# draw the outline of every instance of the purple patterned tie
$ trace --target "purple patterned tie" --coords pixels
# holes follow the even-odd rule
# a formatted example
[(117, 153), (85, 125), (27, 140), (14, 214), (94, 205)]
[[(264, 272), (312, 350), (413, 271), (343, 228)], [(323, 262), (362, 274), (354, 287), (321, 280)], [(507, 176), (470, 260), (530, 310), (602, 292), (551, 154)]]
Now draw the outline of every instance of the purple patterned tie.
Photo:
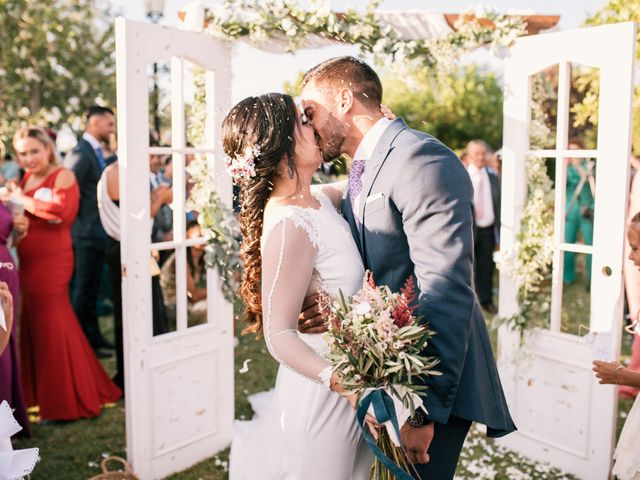
[(362, 175), (364, 171), (365, 164), (365, 160), (352, 160), (351, 167), (348, 178), (348, 182), (349, 196), (356, 225), (360, 228), (360, 221), (358, 211), (355, 200), (362, 190)]

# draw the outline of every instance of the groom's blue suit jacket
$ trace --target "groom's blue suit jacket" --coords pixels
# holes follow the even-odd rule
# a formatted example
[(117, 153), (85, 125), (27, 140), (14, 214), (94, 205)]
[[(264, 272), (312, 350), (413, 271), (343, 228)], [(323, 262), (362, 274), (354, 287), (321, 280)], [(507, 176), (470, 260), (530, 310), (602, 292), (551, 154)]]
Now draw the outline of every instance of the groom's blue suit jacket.
[(456, 155), (436, 138), (408, 127), (402, 119), (397, 119), (386, 128), (367, 164), (362, 183), (359, 217), (364, 220), (361, 228), (356, 227), (348, 194), (343, 197), (343, 212), (351, 227), (366, 268), (371, 270), (377, 284), (386, 285), (397, 292), (411, 275), (415, 277), (419, 290), (419, 313), (436, 333), (425, 352), (440, 359), (437, 369), (444, 375), (429, 377), (423, 382), (429, 386), (425, 400), (429, 420), (446, 424), (450, 415), (488, 425), (489, 436), (501, 436), (515, 430), (505, 399), (491, 348), (487, 329), (472, 285), (473, 241), (473, 189), (468, 173)]

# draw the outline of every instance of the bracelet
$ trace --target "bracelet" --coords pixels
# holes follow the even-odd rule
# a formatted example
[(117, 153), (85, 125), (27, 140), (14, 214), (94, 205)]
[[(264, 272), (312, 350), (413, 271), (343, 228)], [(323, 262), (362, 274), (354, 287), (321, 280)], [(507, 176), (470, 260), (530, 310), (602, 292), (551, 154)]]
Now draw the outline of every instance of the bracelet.
[(614, 374), (614, 383), (618, 385), (619, 385), (618, 378), (617, 380), (618, 373), (620, 370), (626, 368), (622, 365), (620, 365), (615, 369)]

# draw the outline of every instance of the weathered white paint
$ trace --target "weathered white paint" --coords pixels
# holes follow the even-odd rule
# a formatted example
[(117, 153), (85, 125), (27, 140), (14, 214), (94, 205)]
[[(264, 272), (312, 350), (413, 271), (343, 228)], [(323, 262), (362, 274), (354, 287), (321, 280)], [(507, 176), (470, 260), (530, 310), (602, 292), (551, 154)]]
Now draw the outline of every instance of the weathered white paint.
[[(526, 196), (525, 164), (529, 155), (556, 157), (556, 185), (564, 185), (566, 177), (566, 158), (583, 155), (597, 159), (595, 222), (593, 247), (564, 244), (564, 189), (557, 187), (555, 213), (553, 289), (550, 329), (534, 331), (527, 340), (527, 355), (519, 348), (519, 336), (503, 328), (499, 333), (498, 362), (501, 376), (518, 431), (499, 441), (504, 445), (537, 460), (551, 463), (586, 480), (603, 480), (609, 478), (615, 431), (617, 392), (615, 388), (598, 384), (590, 368), (594, 357), (592, 340), (599, 344), (611, 359), (619, 356), (623, 301), (622, 268), (625, 213), (627, 204), (628, 164), (635, 39), (635, 24), (620, 24), (521, 38), (512, 49), (505, 66), (504, 132), (501, 231), (502, 248), (509, 248), (516, 240)], [(597, 151), (568, 151), (569, 68), (570, 62), (600, 69), (600, 100)], [(593, 252), (590, 332), (589, 341), (559, 331), (562, 300), (562, 255), (564, 251)], [(529, 138), (531, 76), (544, 69), (559, 64), (558, 119), (556, 149), (530, 151)], [(500, 291), (500, 315), (507, 316), (517, 311), (515, 284), (507, 277), (501, 274)], [(610, 267), (613, 273), (606, 277), (603, 267)]]
[[(233, 307), (221, 297), (217, 275), (208, 270), (208, 324), (187, 328), (186, 297), (186, 247), (202, 241), (185, 241), (184, 196), (184, 153), (205, 153), (215, 168), (218, 191), (226, 203), (231, 203), (231, 186), (229, 177), (220, 174), (224, 169), (222, 149), (217, 137), (223, 116), (230, 106), (230, 52), (228, 46), (210, 36), (118, 18), (116, 24), (118, 127), (121, 199), (124, 348), (126, 371), (126, 418), (127, 456), (141, 480), (162, 478), (207, 458), (229, 445), (234, 414), (233, 369)], [(172, 147), (156, 149), (173, 155), (174, 175), (174, 241), (152, 245), (150, 239), (149, 161), (147, 68), (150, 64), (170, 59), (172, 68)], [(151, 286), (148, 260), (153, 249), (175, 249), (177, 258), (177, 332), (152, 337)], [(207, 70), (207, 112), (206, 145), (196, 145), (194, 149), (186, 149), (183, 100), (185, 59)]]

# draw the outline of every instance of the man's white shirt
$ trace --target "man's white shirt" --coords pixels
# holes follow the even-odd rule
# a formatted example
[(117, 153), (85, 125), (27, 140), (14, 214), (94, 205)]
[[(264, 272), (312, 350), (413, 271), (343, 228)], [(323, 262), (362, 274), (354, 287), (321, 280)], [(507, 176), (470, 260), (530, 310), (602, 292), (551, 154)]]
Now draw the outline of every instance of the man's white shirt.
[[(481, 219), (476, 216), (476, 226), (480, 228), (486, 228), (492, 226), (495, 222), (495, 217), (492, 196), (490, 179), (486, 167), (479, 169), (474, 165), (469, 164), (467, 168), (469, 174), (474, 188), (474, 203), (476, 203), (476, 193), (482, 195), (483, 206)], [(481, 182), (482, 184), (482, 192), (477, 192), (477, 191)], [(476, 215), (478, 214), (477, 204), (476, 206)]]
[(100, 148), (102, 148), (102, 145), (100, 143), (94, 136), (87, 132), (83, 132), (82, 138), (88, 142), (92, 147), (93, 148), (95, 152), (96, 151)]
[[(370, 128), (361, 141), (354, 155), (353, 160), (365, 160), (365, 168), (363, 172), (363, 177), (367, 167), (366, 161), (367, 161), (371, 158), (378, 143), (385, 130), (393, 121), (383, 117), (382, 117)], [(354, 212), (360, 212), (360, 204), (362, 197), (362, 195), (367, 193), (362, 191), (356, 196), (353, 208)], [(362, 224), (362, 219), (360, 219)]]

